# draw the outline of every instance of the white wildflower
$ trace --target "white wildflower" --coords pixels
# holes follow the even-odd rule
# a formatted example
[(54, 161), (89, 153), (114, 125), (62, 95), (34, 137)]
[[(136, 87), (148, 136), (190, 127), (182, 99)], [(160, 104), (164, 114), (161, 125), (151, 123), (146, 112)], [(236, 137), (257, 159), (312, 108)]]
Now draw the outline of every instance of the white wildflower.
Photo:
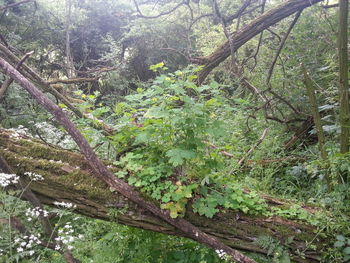
[(12, 184), (17, 184), (19, 180), (19, 177), (15, 174), (0, 173), (0, 186), (5, 187), (6, 187)]
[(71, 208), (76, 208), (76, 205), (74, 205), (71, 203), (59, 202), (56, 201), (55, 200), (54, 205), (59, 206), (70, 209)]
[(26, 172), (23, 174), (27, 176), (33, 181), (40, 181), (44, 180), (43, 176), (42, 175), (31, 172)]
[(221, 250), (218, 249), (214, 251), (218, 254), (218, 255), (220, 258), (224, 258), (226, 256), (226, 252), (223, 251), (225, 250), (219, 249)]
[(39, 217), (40, 215), (44, 217), (47, 217), (48, 216), (48, 212), (47, 211), (40, 208), (40, 207), (37, 207), (33, 208), (29, 208), (27, 209), (25, 215), (29, 218), (26, 220), (31, 221), (31, 217)]

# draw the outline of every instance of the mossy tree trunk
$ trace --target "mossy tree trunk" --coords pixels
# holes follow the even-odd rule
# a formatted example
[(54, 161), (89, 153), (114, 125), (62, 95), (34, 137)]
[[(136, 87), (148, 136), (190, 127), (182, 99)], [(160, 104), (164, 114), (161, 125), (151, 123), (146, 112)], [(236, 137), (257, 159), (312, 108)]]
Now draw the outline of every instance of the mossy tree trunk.
[[(76, 212), (90, 217), (112, 221), (131, 226), (172, 235), (187, 236), (159, 218), (114, 191), (110, 191), (110, 187), (95, 175), (87, 162), (81, 154), (46, 145), (39, 141), (26, 137), (15, 137), (11, 132), (0, 129), (0, 153), (16, 173), (21, 176), (27, 171), (35, 172), (44, 176), (44, 181), (32, 182), (29, 186), (43, 204), (52, 205), (54, 201), (74, 203), (77, 207)], [(220, 212), (211, 219), (200, 216), (191, 210), (191, 205), (188, 204), (185, 219), (207, 234), (216, 238), (232, 248), (247, 251), (267, 254), (267, 251), (258, 246), (254, 241), (260, 236), (266, 235), (274, 238), (282, 244), (290, 237), (295, 237), (290, 246), (290, 252), (295, 262), (319, 262), (322, 251), (329, 245), (327, 240), (321, 238), (315, 234), (316, 229), (308, 224), (277, 217), (263, 217), (246, 215), (238, 212), (225, 210)], [(287, 201), (276, 200), (265, 196), (267, 202), (270, 206), (289, 205)], [(302, 251), (305, 256), (304, 260), (296, 251)], [(316, 249), (311, 249), (311, 244), (315, 245)], [(115, 171), (116, 167), (110, 169)]]

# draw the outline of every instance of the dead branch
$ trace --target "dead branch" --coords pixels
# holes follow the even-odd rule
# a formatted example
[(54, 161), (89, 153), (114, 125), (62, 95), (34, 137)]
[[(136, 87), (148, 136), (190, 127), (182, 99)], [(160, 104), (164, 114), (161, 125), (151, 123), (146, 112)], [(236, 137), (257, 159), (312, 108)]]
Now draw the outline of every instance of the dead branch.
[(158, 18), (162, 16), (167, 15), (175, 11), (180, 7), (183, 5), (187, 5), (188, 4), (188, 0), (184, 0), (179, 3), (173, 8), (167, 11), (163, 12), (160, 13), (160, 14), (152, 16), (147, 16), (143, 15), (143, 14), (140, 9), (138, 3), (137, 4), (136, 0), (133, 0), (133, 2), (138, 13), (138, 17), (149, 19), (153, 19)]
[[(223, 21), (225, 25), (226, 25), (233, 22), (232, 21), (240, 17), (244, 14), (248, 13), (248, 12), (244, 13), (244, 12), (248, 6), (250, 6), (252, 0), (248, 0), (243, 3), (243, 4), (237, 12), (228, 17), (223, 17)], [(254, 2), (257, 2), (257, 0), (254, 0)], [(248, 11), (250, 12), (252, 11)]]
[(325, 141), (326, 141), (324, 132), (322, 127), (321, 118), (318, 108), (317, 99), (316, 100), (315, 90), (312, 79), (306, 69), (303, 65), (302, 66), (301, 64), (304, 77), (305, 88), (306, 87), (310, 102), (311, 109), (315, 126), (317, 132), (318, 138), (319, 149), (321, 154), (321, 158), (326, 161), (328, 157), (328, 155), (325, 149)]
[(94, 82), (98, 80), (99, 79), (98, 75), (97, 77), (91, 78), (82, 78), (84, 77), (79, 78), (63, 79), (54, 79), (47, 81), (45, 82), (50, 85), (53, 84), (61, 83), (64, 84), (74, 84), (79, 83)]
[(273, 163), (294, 162), (306, 161), (309, 158), (303, 157), (295, 157), (291, 156), (293, 157), (287, 157), (274, 159), (270, 159), (252, 160), (248, 160), (244, 163), (247, 165), (256, 165), (256, 164), (264, 166), (264, 165), (268, 165)]
[[(263, 30), (260, 34), (258, 44), (255, 52), (253, 56), (252, 57), (254, 60), (254, 64), (250, 71), (252, 72), (255, 68), (257, 64), (257, 57), (259, 53), (263, 38)], [(263, 0), (261, 7), (261, 15), (263, 14), (265, 10), (266, 0)], [(251, 58), (247, 58), (246, 61), (247, 61)]]
[(335, 3), (337, 4), (327, 5), (321, 6), (325, 9), (335, 8), (339, 6), (339, 3)]
[[(80, 118), (91, 119), (89, 116), (82, 112), (73, 105), (64, 95), (59, 92), (40, 77), (39, 73), (38, 73), (24, 63), (23, 63), (21, 68), (19, 68), (19, 72), (24, 75), (28, 79), (29, 79), (38, 84), (46, 91), (53, 95), (69, 108), (76, 116)], [(113, 129), (101, 121), (95, 119), (91, 123), (92, 127), (102, 130), (105, 134), (109, 135), (113, 133)], [(0, 51), (13, 63), (18, 64), (20, 60), (17, 56), (12, 53), (8, 48), (0, 43)]]
[(311, 116), (309, 116), (309, 118), (303, 121), (302, 125), (301, 126), (289, 140), (284, 143), (284, 147), (287, 151), (289, 149), (303, 136), (312, 128), (314, 124), (313, 117)]
[[(230, 153), (223, 150), (219, 150), (219, 152), (223, 155), (227, 157), (232, 158), (234, 157), (234, 155)], [(218, 149), (219, 147), (207, 141), (204, 141), (204, 143), (205, 143), (210, 146), (210, 147), (214, 149)]]
[(275, 56), (268, 71), (268, 76), (266, 81), (268, 85), (270, 82), (270, 80), (272, 76), (273, 71), (279, 55), (282, 50), (287, 39), (293, 28), (297, 22), (303, 10), (300, 10), (295, 16), (286, 33), (283, 37), (276, 52)]
[(192, 26), (201, 19), (206, 17), (210, 17), (213, 16), (213, 13), (207, 13), (209, 14), (204, 14), (199, 16), (192, 20), (188, 28), (188, 30), (191, 30)]
[[(257, 18), (247, 25), (242, 28), (234, 34), (231, 37), (234, 44), (234, 51), (238, 50), (241, 46), (264, 30), (268, 28), (272, 25), (293, 14), (297, 12), (315, 4), (323, 0), (290, 0), (265, 13)], [(202, 83), (211, 71), (232, 54), (229, 41), (227, 41), (216, 49), (211, 55), (207, 56), (194, 58), (193, 61), (199, 62), (199, 64), (205, 65), (199, 75), (198, 80), (199, 83)]]
[[(10, 85), (12, 84), (13, 80), (12, 78), (7, 78), (1, 86), (0, 89), (0, 99), (2, 98)], [(31, 52), (26, 53), (18, 63), (17, 62), (16, 69), (19, 69), (24, 62), (28, 57), (34, 53), (34, 51), (29, 51)]]
[(282, 40), (280, 36), (275, 32), (271, 29), (269, 28), (267, 29), (265, 29), (273, 35), (273, 36), (277, 37), (278, 41), (281, 42)]
[(308, 115), (306, 114), (301, 112), (292, 105), (291, 103), (281, 96), (274, 91), (272, 90), (271, 86), (269, 86), (271, 87), (266, 90), (279, 100), (283, 102), (294, 111), (294, 113), (298, 114), (298, 115), (302, 114), (304, 115)]
[(243, 165), (247, 157), (260, 145), (265, 138), (268, 132), (269, 128), (265, 128), (265, 129), (262, 134), (258, 141), (249, 149), (243, 157), (239, 160), (238, 165), (241, 166)]
[(242, 78), (240, 82), (240, 83), (251, 91), (254, 95), (259, 97), (263, 102), (268, 103), (269, 101), (265, 94), (259, 90), (251, 83), (245, 78)]
[(2, 7), (0, 7), (0, 11), (15, 7), (29, 2), (35, 2), (35, 0), (24, 0), (19, 2), (11, 4), (10, 4), (6, 6)]

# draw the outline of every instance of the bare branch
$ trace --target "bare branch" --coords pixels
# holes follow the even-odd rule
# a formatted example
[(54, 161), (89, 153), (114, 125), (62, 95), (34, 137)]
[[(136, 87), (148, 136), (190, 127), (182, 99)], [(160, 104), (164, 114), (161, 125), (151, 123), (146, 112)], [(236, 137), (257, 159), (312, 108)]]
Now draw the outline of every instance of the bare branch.
[(238, 165), (241, 166), (243, 165), (247, 157), (260, 145), (265, 138), (268, 132), (269, 128), (265, 128), (261, 136), (257, 142), (249, 149), (243, 157), (239, 160)]
[(53, 79), (46, 82), (46, 83), (51, 85), (52, 84), (62, 83), (63, 84), (73, 84), (78, 83), (93, 82), (97, 81), (99, 79), (98, 75), (97, 77), (91, 78), (81, 78), (63, 79)]
[[(12, 84), (13, 80), (12, 78), (7, 78), (1, 86), (0, 89), (0, 99), (2, 98), (10, 85)], [(27, 53), (26, 53), (18, 63), (17, 62), (16, 69), (19, 69), (24, 62), (28, 57), (34, 53), (34, 51), (32, 51)]]
[[(323, 0), (290, 0), (269, 11), (260, 16), (247, 25), (242, 28), (231, 37), (234, 44), (234, 51), (238, 50), (241, 46), (267, 28), (292, 14), (304, 9), (317, 3)], [(203, 57), (198, 57), (192, 60), (205, 65), (205, 66), (199, 75), (198, 82), (202, 83), (210, 72), (222, 62), (232, 54), (229, 41), (227, 41), (216, 49), (211, 55)]]
[[(38, 83), (43, 89), (51, 94), (57, 98), (69, 108), (78, 118), (92, 119), (88, 116), (82, 112), (78, 109), (70, 102), (68, 98), (67, 98), (43, 80), (37, 72), (28, 66), (24, 62), (22, 66), (19, 70), (26, 78), (31, 80), (36, 83)], [(109, 135), (113, 133), (113, 129), (101, 121), (96, 119), (90, 124), (95, 128), (103, 130), (105, 134)], [(6, 47), (0, 43), (0, 51), (4, 53), (7, 58), (14, 63), (17, 63), (21, 60), (15, 55)]]
[(2, 7), (0, 7), (0, 11), (15, 7), (20, 6), (18, 5), (24, 4), (30, 2), (35, 2), (35, 0), (24, 0), (19, 2), (11, 4), (10, 4), (6, 6)]
[(187, 1), (185, 0), (176, 5), (175, 7), (167, 11), (163, 12), (160, 13), (160, 14), (152, 16), (147, 16), (143, 15), (136, 0), (133, 0), (133, 2), (138, 13), (139, 14), (138, 17), (149, 19), (153, 19), (158, 18), (162, 16), (167, 15), (173, 12), (183, 5), (187, 5), (188, 4), (188, 0)]
[[(254, 64), (250, 70), (252, 72), (255, 68), (257, 64), (257, 57), (259, 53), (263, 38), (263, 34), (264, 32), (263, 30), (260, 34), (258, 44), (255, 52), (253, 56), (252, 57), (254, 60)], [(261, 7), (261, 12), (259, 13), (263, 14), (265, 10), (266, 0), (263, 0)]]
[(339, 6), (339, 3), (336, 4), (328, 5), (321, 6), (324, 8), (325, 9), (335, 8)]
[(300, 10), (295, 16), (286, 33), (283, 37), (280, 43), (274, 58), (272, 63), (268, 71), (267, 83), (269, 84), (271, 79), (275, 64), (276, 64), (278, 57), (283, 48), (286, 41), (293, 28), (297, 22), (303, 10)]
[[(248, 0), (246, 1), (245, 1), (238, 11), (230, 16), (226, 18), (223, 18), (226, 25), (229, 23), (232, 23), (233, 20), (238, 18), (242, 16), (244, 11), (245, 11), (248, 6), (250, 5), (252, 0)], [(254, 0), (254, 2), (257, 2), (257, 0)], [(248, 13), (247, 11), (245, 14)], [(250, 10), (249, 12), (251, 12)]]

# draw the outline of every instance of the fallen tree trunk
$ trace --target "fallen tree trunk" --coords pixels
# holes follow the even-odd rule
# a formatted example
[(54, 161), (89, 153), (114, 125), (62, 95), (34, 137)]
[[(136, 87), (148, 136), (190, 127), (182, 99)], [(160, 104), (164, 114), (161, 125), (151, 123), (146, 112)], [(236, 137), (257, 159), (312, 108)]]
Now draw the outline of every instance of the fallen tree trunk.
[[(12, 169), (20, 176), (27, 171), (38, 173), (45, 177), (44, 181), (36, 181), (31, 183), (29, 187), (44, 204), (51, 205), (56, 201), (73, 203), (77, 206), (76, 212), (94, 218), (98, 218), (148, 230), (174, 235), (182, 236), (186, 235), (152, 214), (109, 188), (104, 182), (95, 175), (88, 163), (81, 154), (46, 145), (39, 141), (28, 137), (15, 135), (11, 132), (0, 129), (0, 155), (4, 157)], [(184, 218), (210, 236), (215, 237), (230, 247), (236, 249), (258, 253), (267, 254), (267, 251), (258, 246), (255, 242), (259, 236), (271, 236), (284, 245), (288, 237), (294, 237), (293, 242), (289, 245), (291, 255), (296, 262), (320, 262), (321, 253), (329, 245), (328, 241), (315, 234), (315, 228), (307, 224), (285, 219), (278, 217), (268, 217), (250, 216), (234, 211), (222, 211), (211, 219), (200, 216), (192, 211), (189, 204)], [(267, 203), (271, 206), (288, 205), (287, 202), (265, 197)], [(316, 250), (311, 249), (311, 244), (316, 246)], [(304, 259), (298, 252), (303, 251)], [(111, 166), (111, 170), (117, 170)]]
[[(220, 46), (211, 54), (207, 56), (194, 58), (193, 57), (192, 62), (199, 64), (204, 65), (204, 67), (200, 72), (198, 78), (199, 83), (202, 83), (211, 71), (230, 56), (232, 52), (236, 52), (239, 48), (251, 39), (266, 29), (287, 17), (293, 14), (317, 3), (324, 0), (290, 0), (263, 14), (242, 28), (231, 36), (231, 40), (226, 42)], [(232, 47), (230, 46), (230, 42), (232, 43)]]

